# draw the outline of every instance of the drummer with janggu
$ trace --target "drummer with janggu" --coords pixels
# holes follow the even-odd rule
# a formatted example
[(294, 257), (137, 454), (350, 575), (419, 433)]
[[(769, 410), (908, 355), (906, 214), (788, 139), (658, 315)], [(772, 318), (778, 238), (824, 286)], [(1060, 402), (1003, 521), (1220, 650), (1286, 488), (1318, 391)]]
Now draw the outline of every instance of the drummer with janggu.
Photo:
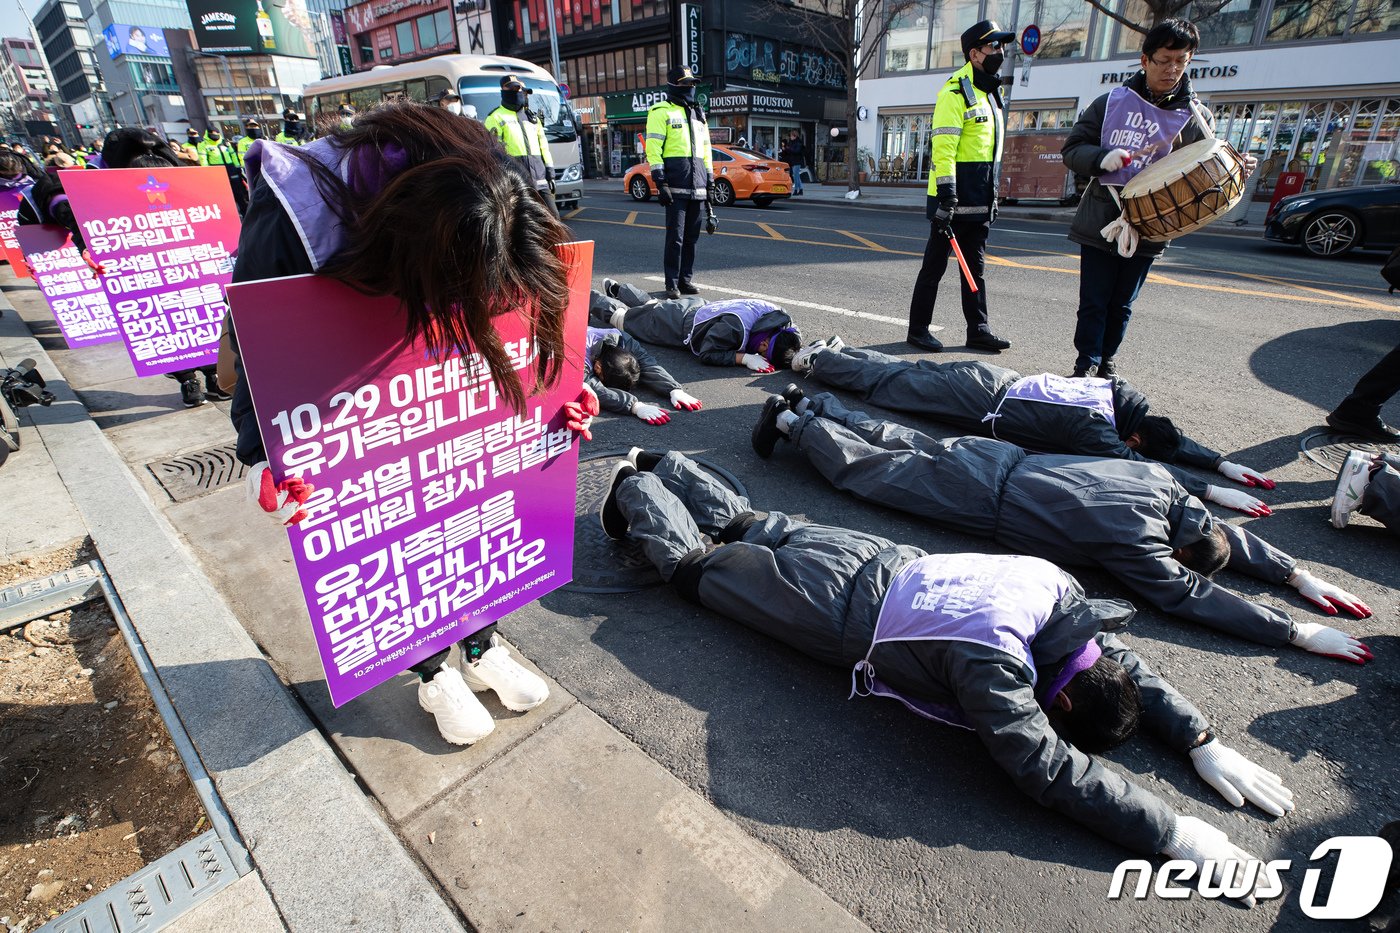
[[(1258, 161), (1214, 140), (1214, 117), (1197, 99), (1189, 79), (1189, 67), (1200, 42), (1197, 28), (1186, 20), (1167, 20), (1145, 33), (1140, 70), (1119, 87), (1095, 100), (1082, 112), (1061, 150), (1064, 163), (1075, 174), (1093, 178), (1082, 197), (1068, 237), (1081, 247), (1080, 296), (1074, 342), (1077, 354), (1071, 376), (1110, 378), (1117, 374), (1116, 355), (1125, 335), (1134, 302), (1156, 257), (1165, 249), (1168, 239), (1197, 228), (1224, 213), (1241, 194), (1244, 180)], [(1201, 174), (1215, 193), (1207, 197), (1186, 196), (1187, 211), (1178, 211), (1176, 191), (1165, 191), (1149, 200), (1164, 212), (1145, 233), (1130, 221), (1119, 193), (1133, 178), (1178, 150), (1196, 143), (1203, 144), (1189, 156), (1202, 162)], [(1189, 178), (1171, 187), (1194, 191), (1195, 181)]]

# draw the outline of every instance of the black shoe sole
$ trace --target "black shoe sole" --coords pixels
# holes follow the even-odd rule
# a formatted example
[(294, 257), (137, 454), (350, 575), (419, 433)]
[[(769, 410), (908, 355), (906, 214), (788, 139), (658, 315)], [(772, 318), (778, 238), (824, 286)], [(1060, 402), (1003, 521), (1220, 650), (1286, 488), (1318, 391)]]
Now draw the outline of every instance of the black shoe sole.
[(765, 402), (759, 419), (752, 432), (751, 440), (754, 451), (763, 459), (771, 457), (781, 433), (777, 425), (778, 414), (788, 409), (787, 401), (780, 395), (770, 395)]
[(699, 295), (700, 293), (699, 289), (692, 286), (681, 286), (678, 290), (681, 295), (690, 296)]
[(794, 383), (790, 383), (784, 389), (781, 394), (791, 410), (795, 411), (798, 405), (805, 397), (805, 392)]
[(666, 452), (659, 452), (643, 450), (636, 455), (636, 467), (639, 472), (652, 472), (664, 457)]
[(910, 337), (906, 337), (906, 343), (919, 349), (926, 352), (940, 352), (944, 349), (943, 344), (934, 338), (931, 342), (924, 340)]
[(631, 476), (636, 475), (637, 471), (629, 462), (621, 461), (614, 468), (610, 488), (599, 509), (600, 524), (605, 534), (616, 541), (627, 537), (628, 523), (617, 502), (617, 494), (622, 482)]
[(1400, 434), (1392, 434), (1380, 431), (1374, 427), (1346, 421), (1329, 414), (1325, 420), (1328, 426), (1340, 433), (1378, 442), (1391, 444), (1400, 443)]

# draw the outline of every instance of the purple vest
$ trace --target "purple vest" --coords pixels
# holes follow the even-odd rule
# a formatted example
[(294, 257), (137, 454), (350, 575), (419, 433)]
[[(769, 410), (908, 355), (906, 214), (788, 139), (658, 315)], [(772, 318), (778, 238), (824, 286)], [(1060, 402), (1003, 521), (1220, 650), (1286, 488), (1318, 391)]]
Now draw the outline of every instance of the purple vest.
[(691, 340), (700, 326), (723, 315), (733, 315), (740, 323), (744, 338), (741, 346), (747, 347), (750, 330), (756, 322), (768, 313), (778, 310), (777, 306), (760, 300), (741, 298), (707, 303), (697, 310), (693, 319), (690, 333), (684, 341), (686, 346), (690, 346)]
[(1047, 561), (1034, 557), (975, 554), (926, 555), (905, 566), (893, 579), (882, 601), (870, 649), (853, 670), (852, 695), (876, 695), (895, 699), (923, 717), (971, 730), (972, 726), (958, 707), (905, 696), (879, 679), (871, 659), (876, 646), (885, 642), (936, 640), (972, 642), (992, 647), (1015, 658), (1030, 670), (1033, 685), (1036, 677), (1030, 645), (1070, 588), (1064, 573)]
[[(344, 245), (345, 232), (339, 217), (322, 195), (310, 167), (285, 145), (261, 139), (254, 142), (244, 155), (244, 166), (250, 190), (260, 177), (272, 189), (295, 228), (313, 269), (318, 272)], [(395, 142), (385, 146), (382, 153), (371, 152), (369, 146), (361, 147), (350, 158), (327, 137), (298, 148), (299, 152), (311, 157), (328, 167), (357, 194), (372, 194), (381, 189), (393, 176), (407, 167), (407, 155)]]
[(1090, 409), (1103, 417), (1108, 423), (1116, 428), (1116, 418), (1112, 389), (1112, 379), (1082, 378), (1074, 379), (1050, 373), (1023, 377), (1010, 384), (994, 411), (987, 414), (981, 421), (991, 423), (991, 436), (996, 437), (996, 421), (1000, 416), (1002, 407), (1008, 399)]
[(592, 363), (595, 347), (600, 343), (609, 338), (620, 336), (622, 331), (612, 328), (597, 328), (590, 326), (586, 330), (585, 360), (590, 367)]

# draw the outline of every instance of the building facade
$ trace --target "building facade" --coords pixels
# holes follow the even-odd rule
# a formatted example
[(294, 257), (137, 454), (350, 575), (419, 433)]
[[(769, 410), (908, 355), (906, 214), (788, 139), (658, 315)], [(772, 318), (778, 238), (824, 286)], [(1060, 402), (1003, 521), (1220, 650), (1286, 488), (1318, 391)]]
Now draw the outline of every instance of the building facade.
[(36, 13), (34, 23), (55, 83), (58, 102), (64, 107), (60, 112), (60, 123), (65, 139), (73, 145), (105, 134), (116, 123), (97, 62), (93, 36), (76, 0), (48, 0)]
[(457, 24), (449, 0), (370, 0), (348, 6), (345, 11), (345, 25), (351, 44), (351, 55), (355, 71), (366, 71), (379, 65), (393, 65), (458, 52)]
[(181, 0), (79, 0), (80, 9), (87, 19), (89, 33), (98, 39), (95, 49), (97, 65), (117, 122), (127, 125), (156, 127), (185, 120), (186, 114), (163, 31), (167, 29), (189, 30), (190, 26), (189, 10)]
[[(59, 118), (53, 100), (53, 92), (35, 46), (31, 39), (7, 37), (0, 41), (0, 83), (4, 86), (6, 121), (5, 134), (11, 137), (22, 137), (38, 135), (58, 135)], [(38, 127), (50, 127), (42, 131), (34, 132)]]
[[(1253, 202), (1268, 202), (1281, 171), (1303, 172), (1308, 189), (1397, 181), (1400, 133), (1400, 4), (1385, 0), (1229, 0), (1221, 10), (1198, 20), (1203, 42), (1189, 73), (1198, 96), (1215, 114), (1217, 135), (1259, 158)], [(1043, 38), (1034, 57), (1009, 56), (1004, 73), (1015, 79), (1009, 88), (1008, 153), (1020, 138), (1040, 137), (1040, 148), (1054, 151), (1083, 108), (1137, 71), (1143, 36), (1077, 0), (922, 0), (892, 28), (879, 50), (873, 75), (861, 84), (859, 139), (875, 176), (898, 183), (925, 184), (928, 176), (929, 126), (936, 91), (963, 60), (958, 39), (963, 28), (983, 17), (1016, 24), (1018, 32), (1035, 22)], [(1125, 13), (1132, 21), (1147, 21), (1140, 3), (1129, 0)], [(1052, 183), (1042, 196), (1057, 196)]]

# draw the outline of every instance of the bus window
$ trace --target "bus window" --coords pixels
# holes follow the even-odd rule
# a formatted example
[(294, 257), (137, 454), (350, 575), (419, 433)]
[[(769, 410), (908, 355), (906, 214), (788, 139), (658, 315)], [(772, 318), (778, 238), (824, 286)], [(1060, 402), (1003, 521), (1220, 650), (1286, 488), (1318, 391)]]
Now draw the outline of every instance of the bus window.
[(424, 80), (420, 79), (406, 81), (406, 93), (408, 97), (418, 102), (425, 102), (427, 99)]
[(427, 79), (426, 92), (425, 100), (433, 97), (441, 91), (446, 89), (450, 86), (450, 82), (445, 78), (438, 76), (432, 76)]
[[(558, 87), (551, 82), (527, 75), (516, 75), (531, 90), (530, 107), (542, 117), (549, 142), (570, 142), (578, 138), (572, 112), (559, 93)], [(500, 76), (482, 75), (459, 78), (458, 91), (462, 99), (464, 113), (470, 112), (468, 108), (474, 107), (482, 120), (500, 105)]]
[(370, 87), (351, 90), (350, 95), (350, 104), (358, 112), (367, 110), (380, 103), (380, 87)]

